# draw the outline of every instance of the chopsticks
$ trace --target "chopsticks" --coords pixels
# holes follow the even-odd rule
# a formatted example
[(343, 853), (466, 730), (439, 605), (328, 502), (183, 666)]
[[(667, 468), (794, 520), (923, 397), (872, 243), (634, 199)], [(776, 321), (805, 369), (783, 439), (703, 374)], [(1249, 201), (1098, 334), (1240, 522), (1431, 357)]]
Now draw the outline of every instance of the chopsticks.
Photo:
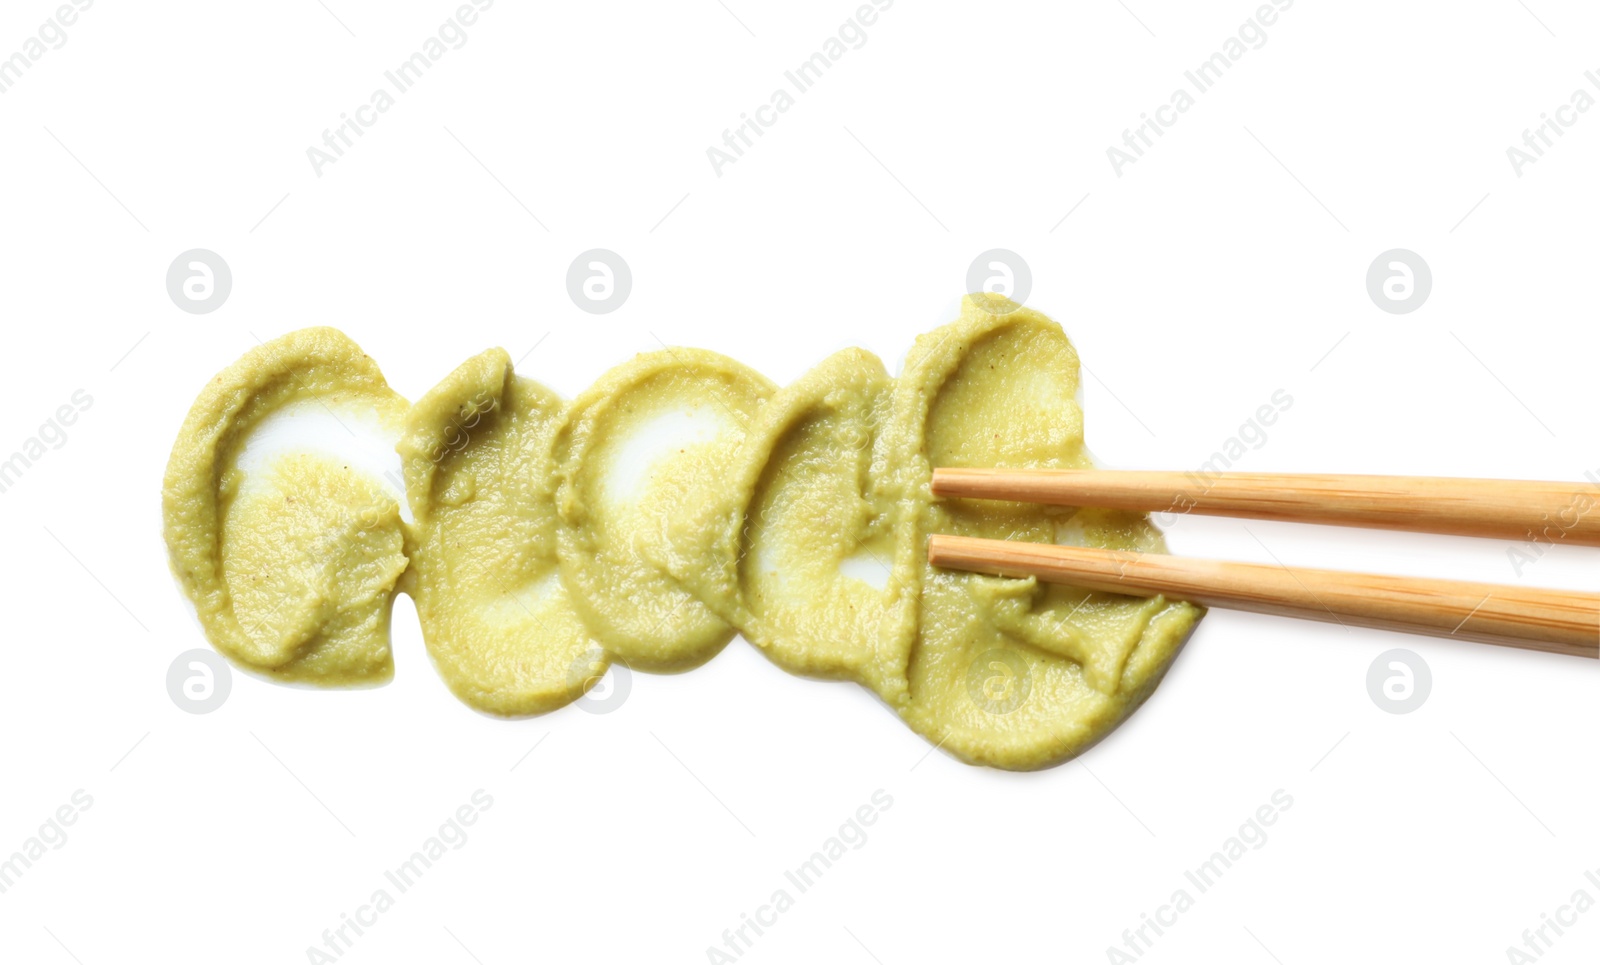
[[(1166, 595), (1210, 606), (1489, 643), (1500, 646), (1600, 658), (1600, 594), (1572, 591), (1207, 560), (1016, 541), (932, 535), (928, 547), (929, 562), (937, 566), (1074, 585), (1098, 591), (1134, 595)], [(1555, 526), (1564, 542), (1600, 544), (1600, 488), (1585, 484), (1375, 476), (1222, 474), (1199, 478), (1182, 473), (1056, 470), (937, 469), (933, 477), (934, 495), (1147, 511), (1159, 510), (1519, 539)]]
[(932, 487), (935, 496), (981, 498), (1059, 505), (1255, 518), (1522, 540), (1542, 534), (1546, 540), (1600, 546), (1600, 484), (1366, 475), (1233, 473), (1215, 474), (1098, 470), (935, 469)]

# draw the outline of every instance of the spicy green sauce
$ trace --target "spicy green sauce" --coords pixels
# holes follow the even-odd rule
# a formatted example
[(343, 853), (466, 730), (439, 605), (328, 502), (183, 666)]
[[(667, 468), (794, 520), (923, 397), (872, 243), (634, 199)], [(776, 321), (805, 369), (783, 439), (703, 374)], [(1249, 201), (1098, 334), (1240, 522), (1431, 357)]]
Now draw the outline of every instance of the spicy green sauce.
[[(571, 404), (515, 373), (501, 349), (471, 358), (413, 406), (407, 406), (354, 344), (331, 328), (295, 332), (246, 354), (205, 389), (179, 434), (163, 490), (170, 561), (215, 647), (240, 664), (285, 679), (347, 685), (391, 675), (386, 622), (395, 593), (412, 595), (432, 659), (454, 694), (473, 707), (502, 716), (549, 712), (581, 696), (614, 659), (644, 671), (685, 671), (713, 657), (737, 632), (791, 673), (860, 682), (919, 733), (963, 760), (1016, 770), (1047, 766), (1073, 757), (1113, 728), (1153, 690), (1203, 611), (1194, 605), (934, 569), (926, 563), (926, 536), (937, 532), (1163, 552), (1161, 536), (1140, 514), (931, 497), (932, 467), (1089, 468), (1077, 397), (1078, 357), (1058, 325), (1038, 313), (988, 295), (965, 299), (961, 319), (919, 338), (897, 379), (870, 352), (843, 350), (783, 389), (731, 359), (698, 349), (669, 349), (639, 356), (609, 372)], [(411, 518), (369, 477), (326, 457), (285, 453), (246, 481), (237, 461), (250, 432), (270, 413), (309, 400), (376, 414), (397, 440)], [(662, 451), (647, 442), (667, 422), (689, 439)]]

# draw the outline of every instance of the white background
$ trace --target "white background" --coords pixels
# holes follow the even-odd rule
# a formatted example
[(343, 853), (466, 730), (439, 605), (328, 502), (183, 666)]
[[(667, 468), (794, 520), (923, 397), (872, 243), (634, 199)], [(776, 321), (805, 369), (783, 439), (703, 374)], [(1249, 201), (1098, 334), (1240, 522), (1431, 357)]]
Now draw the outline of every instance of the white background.
[[(570, 396), (627, 355), (666, 343), (712, 346), (787, 382), (837, 348), (859, 343), (896, 365), (915, 335), (953, 318), (969, 262), (992, 246), (1019, 252), (1035, 277), (1029, 303), (1062, 321), (1083, 355), (1088, 443), (1109, 467), (1194, 468), (1279, 388), (1295, 402), (1238, 469), (1571, 478), (1600, 467), (1593, 428), (1597, 110), (1517, 178), (1505, 151), (1600, 69), (1600, 12), (1578, 2), (1296, 3), (1145, 157), (1116, 177), (1105, 152), (1249, 18), (1255, 3), (898, 3), (720, 179), (705, 154), (852, 14), (855, 3), (498, 4), (340, 160), (316, 177), (305, 153), (452, 14), (451, 2), (298, 1), (282, 4), (95, 4), (0, 100), (0, 274), (4, 296), (0, 454), (20, 446), (78, 388), (95, 400), (68, 436), (1, 496), (6, 670), (0, 677), (0, 857), (17, 847), (80, 787), (94, 798), (68, 837), (0, 897), (4, 958), (32, 962), (297, 962), (479, 787), (495, 804), (454, 850), (343, 956), (363, 962), (700, 961), (878, 788), (894, 797), (864, 846), (843, 859), (743, 956), (748, 962), (1099, 961), (1280, 787), (1295, 801), (1269, 834), (1143, 955), (1148, 961), (1495, 961), (1581, 887), (1600, 859), (1593, 749), (1600, 668), (1590, 662), (1222, 612), (1209, 615), (1150, 704), (1080, 762), (1024, 776), (973, 768), (934, 752), (861, 689), (791, 678), (738, 641), (704, 668), (672, 678), (639, 674), (619, 711), (501, 722), (457, 704), (431, 669), (408, 600), (395, 606), (396, 680), (380, 690), (312, 692), (235, 674), (230, 700), (206, 717), (182, 713), (164, 688), (169, 663), (204, 642), (166, 568), (158, 485), (176, 428), (204, 380), (258, 342), (306, 324), (335, 324), (357, 340), (411, 399), (483, 347), (503, 344), (530, 374)], [(1515, 573), (1502, 543), (1184, 518), (1169, 533), (1178, 554), (1593, 589), (1596, 553), (1566, 547)], [(580, 313), (565, 292), (567, 264), (590, 247), (615, 249), (633, 267), (633, 296), (613, 315)], [(221, 253), (235, 275), (231, 299), (209, 316), (180, 313), (163, 287), (173, 257), (197, 246)], [(1412, 315), (1381, 313), (1364, 290), (1368, 263), (1395, 246), (1416, 250), (1433, 267), (1433, 295)], [(1409, 715), (1386, 714), (1367, 694), (1367, 665), (1391, 647), (1411, 648), (1432, 667), (1432, 696)], [(0, 11), (0, 57), (20, 49), (54, 5), (20, 0)], [(1588, 911), (1543, 959), (1590, 961), (1600, 948), (1600, 912)]]

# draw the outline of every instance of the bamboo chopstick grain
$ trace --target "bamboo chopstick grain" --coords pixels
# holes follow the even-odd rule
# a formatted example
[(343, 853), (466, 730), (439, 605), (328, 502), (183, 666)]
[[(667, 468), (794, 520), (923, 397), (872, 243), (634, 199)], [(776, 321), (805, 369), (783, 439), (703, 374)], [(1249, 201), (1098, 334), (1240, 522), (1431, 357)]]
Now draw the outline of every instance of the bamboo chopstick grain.
[(1337, 571), (1207, 560), (1016, 541), (937, 535), (929, 539), (928, 558), (936, 566), (1073, 585), (1105, 592), (1147, 596), (1159, 594), (1217, 607), (1487, 643), (1501, 646), (1594, 658), (1600, 657), (1600, 594), (1424, 578), (1383, 576)]
[(1059, 505), (1255, 518), (1545, 542), (1600, 545), (1600, 483), (1319, 474), (1220, 473), (1216, 474), (1098, 470), (1020, 470), (944, 468), (933, 470), (932, 490), (935, 496), (996, 499)]

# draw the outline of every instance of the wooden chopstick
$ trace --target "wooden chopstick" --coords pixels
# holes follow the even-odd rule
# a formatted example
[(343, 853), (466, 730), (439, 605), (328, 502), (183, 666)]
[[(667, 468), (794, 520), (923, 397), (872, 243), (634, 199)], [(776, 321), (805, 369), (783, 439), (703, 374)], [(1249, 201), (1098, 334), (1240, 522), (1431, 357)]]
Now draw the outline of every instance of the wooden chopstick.
[(1380, 576), (1347, 572), (1207, 560), (1016, 541), (932, 535), (928, 547), (929, 561), (936, 566), (1072, 585), (1105, 592), (1145, 596), (1161, 594), (1210, 606), (1488, 643), (1502, 646), (1594, 658), (1600, 656), (1600, 594), (1410, 577)]
[(1600, 545), (1600, 484), (1360, 475), (1229, 473), (1216, 474), (1096, 470), (945, 469), (934, 469), (932, 487), (935, 496), (980, 498), (1154, 512), (1187, 513), (1294, 521), (1545, 542)]

